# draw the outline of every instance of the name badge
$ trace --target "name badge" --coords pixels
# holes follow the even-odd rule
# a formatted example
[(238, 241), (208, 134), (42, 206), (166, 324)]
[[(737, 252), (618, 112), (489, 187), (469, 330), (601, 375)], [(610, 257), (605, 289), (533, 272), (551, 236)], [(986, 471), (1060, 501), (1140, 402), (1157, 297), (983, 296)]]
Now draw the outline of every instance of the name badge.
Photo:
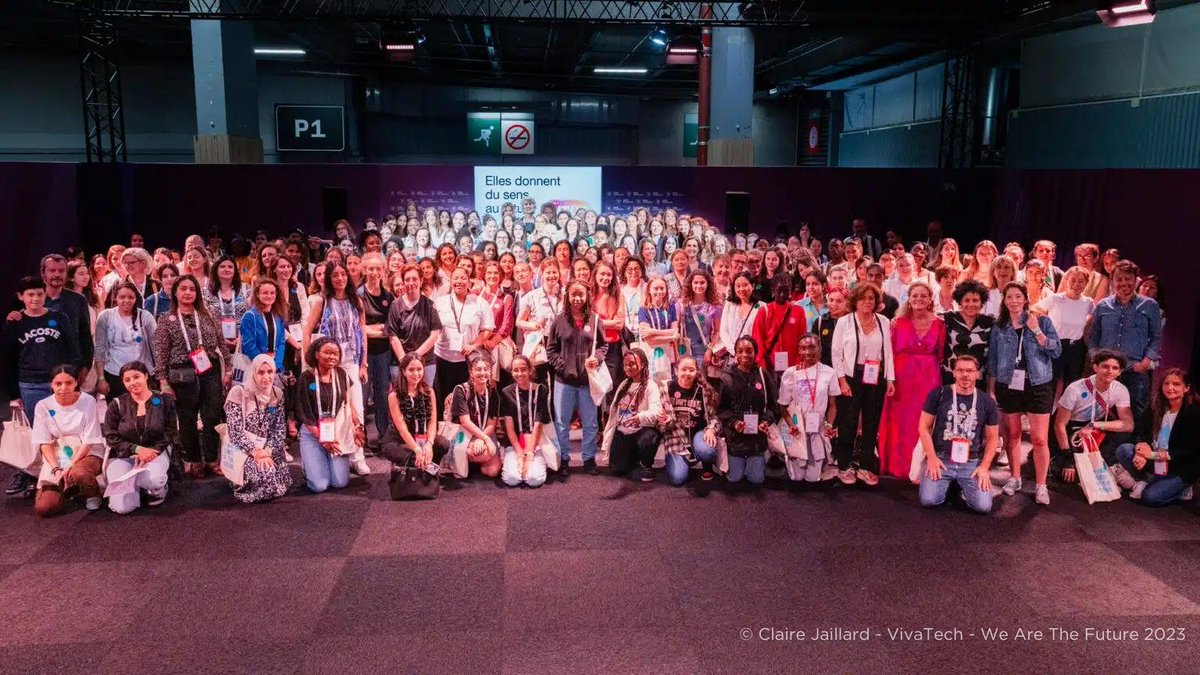
[(463, 338), (461, 334), (455, 335), (448, 335), (448, 349), (452, 352), (461, 352), (464, 344)]
[(957, 463), (967, 463), (971, 444), (969, 440), (964, 438), (953, 438), (951, 444), (951, 461)]
[(749, 434), (758, 434), (759, 415), (754, 413), (748, 413), (743, 415), (744, 433)]
[(805, 413), (805, 429), (806, 433), (820, 433), (822, 422), (822, 415), (816, 412)]
[(288, 324), (288, 331), (293, 341), (302, 344), (303, 329), (301, 323)]
[(1155, 476), (1166, 476), (1168, 472), (1168, 461), (1158, 460), (1154, 460), (1154, 467), (1153, 471)]
[(336, 441), (335, 430), (335, 422), (333, 418), (324, 418), (319, 421), (319, 443), (328, 443)]
[(230, 341), (235, 340), (237, 336), (237, 326), (235, 320), (231, 318), (221, 318), (221, 329), (223, 338)]
[(1025, 388), (1025, 378), (1026, 374), (1024, 370), (1016, 369), (1013, 372), (1011, 382), (1008, 387), (1011, 391), (1023, 391)]
[(868, 360), (863, 363), (863, 370), (862, 383), (870, 385), (876, 385), (879, 383), (880, 369), (880, 361)]
[(189, 353), (189, 357), (193, 364), (196, 374), (201, 375), (209, 371), (212, 367), (211, 362), (206, 352), (203, 348), (198, 348)]
[(787, 370), (788, 366), (788, 352), (776, 352), (774, 355), (774, 371), (781, 372)]

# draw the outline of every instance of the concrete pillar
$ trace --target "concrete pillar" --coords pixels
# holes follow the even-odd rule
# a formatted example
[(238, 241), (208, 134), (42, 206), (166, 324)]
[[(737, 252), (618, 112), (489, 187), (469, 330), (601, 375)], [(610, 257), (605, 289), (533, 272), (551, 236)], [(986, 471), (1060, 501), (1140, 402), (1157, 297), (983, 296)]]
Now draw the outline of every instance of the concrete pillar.
[(714, 28), (712, 41), (711, 136), (709, 144), (709, 166), (750, 166), (754, 164), (753, 140), (752, 132), (755, 52), (753, 34), (749, 28)]
[(195, 163), (263, 163), (263, 150), (259, 129), (256, 66), (254, 51), (254, 23), (247, 21), (192, 20), (191, 25), (197, 132), (194, 141)]

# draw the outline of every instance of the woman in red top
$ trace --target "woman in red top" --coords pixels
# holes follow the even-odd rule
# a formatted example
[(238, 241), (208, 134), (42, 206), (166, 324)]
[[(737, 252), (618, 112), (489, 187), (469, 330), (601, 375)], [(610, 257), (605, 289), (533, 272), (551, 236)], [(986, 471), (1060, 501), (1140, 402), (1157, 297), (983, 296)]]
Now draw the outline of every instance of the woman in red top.
[(772, 295), (774, 301), (766, 304), (756, 317), (753, 325), (752, 336), (760, 347), (757, 356), (759, 365), (769, 372), (781, 373), (789, 367), (800, 363), (798, 348), (800, 336), (807, 332), (807, 321), (804, 309), (791, 303), (791, 275), (781, 273), (773, 276), (770, 283)]

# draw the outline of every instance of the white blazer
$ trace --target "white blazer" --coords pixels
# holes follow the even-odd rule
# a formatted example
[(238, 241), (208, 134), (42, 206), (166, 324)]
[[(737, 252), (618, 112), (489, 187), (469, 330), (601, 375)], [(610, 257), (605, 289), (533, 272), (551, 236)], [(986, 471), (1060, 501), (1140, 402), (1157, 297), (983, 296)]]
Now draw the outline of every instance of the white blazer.
[[(853, 378), (857, 359), (856, 351), (861, 337), (856, 334), (854, 312), (837, 319), (831, 344), (831, 363), (838, 377)], [(880, 313), (875, 314), (882, 337), (883, 347), (883, 370), (884, 380), (895, 381), (890, 321)]]

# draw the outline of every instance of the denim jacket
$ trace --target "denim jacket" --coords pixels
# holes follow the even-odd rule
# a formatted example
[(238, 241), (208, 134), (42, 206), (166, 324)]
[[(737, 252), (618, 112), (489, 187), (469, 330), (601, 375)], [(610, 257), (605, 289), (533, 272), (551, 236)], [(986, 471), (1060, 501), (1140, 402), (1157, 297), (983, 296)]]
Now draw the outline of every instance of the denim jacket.
[(1088, 336), (1086, 335), (1088, 347), (1101, 347), (1114, 348), (1125, 354), (1129, 361), (1129, 367), (1144, 358), (1159, 361), (1162, 332), (1161, 310), (1156, 301), (1145, 296), (1136, 295), (1126, 304), (1120, 303), (1114, 294), (1097, 302)]
[[(1061, 355), (1061, 343), (1051, 321), (1044, 315), (1038, 318), (1038, 326), (1047, 339), (1047, 345), (1043, 347), (1039, 344), (1034, 333), (1026, 329), (1021, 331), (1022, 341), (1021, 350), (1026, 366), (1026, 380), (1028, 386), (1035, 386), (1047, 383), (1053, 379), (1052, 360)], [(1018, 352), (1017, 331), (1013, 329), (1011, 322), (1001, 323), (997, 322), (991, 333), (988, 355), (987, 373), (1006, 386), (1012, 381), (1012, 374), (1016, 365)], [(1028, 319), (1024, 311), (1019, 318), (1023, 326)]]

